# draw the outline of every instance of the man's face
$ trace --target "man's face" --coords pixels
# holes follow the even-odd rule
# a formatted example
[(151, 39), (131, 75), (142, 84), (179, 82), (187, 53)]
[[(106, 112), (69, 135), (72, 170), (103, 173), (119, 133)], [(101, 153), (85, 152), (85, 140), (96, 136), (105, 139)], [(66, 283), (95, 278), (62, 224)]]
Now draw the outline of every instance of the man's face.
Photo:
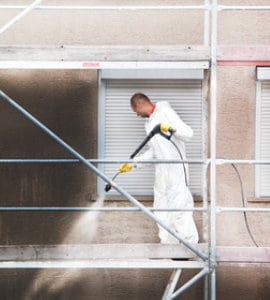
[(149, 116), (147, 110), (147, 105), (146, 107), (145, 103), (141, 102), (139, 102), (135, 103), (132, 107), (132, 109), (137, 115), (138, 116), (139, 116), (143, 118), (148, 118)]

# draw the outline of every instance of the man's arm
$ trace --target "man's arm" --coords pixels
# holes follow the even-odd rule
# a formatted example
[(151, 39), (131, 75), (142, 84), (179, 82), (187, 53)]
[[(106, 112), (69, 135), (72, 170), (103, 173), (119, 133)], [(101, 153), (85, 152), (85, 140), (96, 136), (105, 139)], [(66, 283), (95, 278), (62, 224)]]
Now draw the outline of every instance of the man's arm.
[[(135, 157), (134, 160), (135, 162), (138, 161), (143, 160), (141, 161), (146, 160), (150, 160), (154, 158), (154, 152), (151, 146), (149, 146), (149, 149), (144, 153), (140, 155)], [(140, 169), (146, 166), (144, 165), (146, 164), (140, 163), (136, 163), (135, 166), (135, 167)]]
[(166, 117), (168, 120), (169, 125), (175, 130), (174, 135), (175, 137), (180, 139), (185, 142), (189, 141), (192, 137), (193, 135), (193, 131), (191, 127), (184, 123), (174, 110), (170, 108), (166, 112)]

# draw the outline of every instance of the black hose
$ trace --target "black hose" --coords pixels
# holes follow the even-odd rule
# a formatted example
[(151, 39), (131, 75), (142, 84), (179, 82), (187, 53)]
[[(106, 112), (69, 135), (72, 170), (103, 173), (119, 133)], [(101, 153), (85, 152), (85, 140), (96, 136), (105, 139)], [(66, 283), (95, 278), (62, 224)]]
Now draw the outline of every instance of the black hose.
[[(181, 159), (182, 161), (183, 159), (183, 158), (182, 154), (180, 150), (174, 142), (170, 139), (168, 140), (173, 144), (177, 151)], [(187, 187), (188, 185), (187, 172), (186, 168), (185, 163), (182, 163), (185, 177), (185, 183)]]
[[(241, 177), (239, 172), (236, 166), (232, 163), (231, 165), (235, 171), (238, 177), (240, 185), (241, 190), (241, 194), (242, 204), (243, 208), (245, 208), (245, 200), (244, 196), (243, 185)], [(254, 238), (249, 226), (249, 223), (248, 223), (246, 211), (243, 212), (246, 227), (249, 235), (252, 241), (256, 247), (260, 247), (259, 246)]]

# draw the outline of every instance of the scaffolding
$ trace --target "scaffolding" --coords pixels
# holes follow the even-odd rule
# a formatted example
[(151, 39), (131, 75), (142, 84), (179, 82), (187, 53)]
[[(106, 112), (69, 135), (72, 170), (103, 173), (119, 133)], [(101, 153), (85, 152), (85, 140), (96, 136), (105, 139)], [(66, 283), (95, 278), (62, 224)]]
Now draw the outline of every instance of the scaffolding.
[[(110, 184), (135, 207), (0, 207), (0, 212), (39, 211), (141, 211), (179, 240), (180, 245), (134, 244), (117, 244), (56, 246), (0, 246), (0, 268), (131, 268), (172, 269), (173, 271), (162, 299), (174, 299), (200, 279), (205, 277), (205, 286), (204, 299), (216, 300), (216, 265), (224, 263), (251, 263), (270, 264), (270, 248), (242, 247), (240, 256), (238, 247), (217, 247), (216, 242), (216, 217), (218, 213), (229, 212), (270, 212), (270, 208), (221, 207), (216, 205), (216, 165), (237, 164), (270, 164), (270, 161), (221, 159), (217, 158), (216, 152), (217, 90), (217, 65), (226, 62), (226, 53), (223, 57), (218, 57), (217, 33), (218, 13), (225, 10), (270, 10), (270, 6), (233, 6), (219, 5), (217, 0), (205, 0), (203, 5), (183, 6), (177, 5), (171, 6), (71, 6), (41, 5), (42, 0), (38, 0), (29, 5), (0, 5), (0, 9), (13, 10), (21, 9), (21, 12), (0, 28), (0, 35), (33, 10), (87, 10), (92, 11), (121, 10), (140, 10), (144, 11), (163, 10), (199, 10), (204, 11), (204, 44), (196, 47), (190, 47), (172, 46), (169, 52), (173, 54), (174, 60), (167, 58), (167, 47), (136, 47), (136, 53), (127, 53), (127, 47), (115, 46), (109, 46), (102, 50), (108, 53), (106, 62), (100, 57), (100, 47), (68, 47), (64, 46), (41, 49), (37, 47), (0, 47), (0, 69), (113, 69), (172, 69), (197, 68), (210, 69), (211, 116), (210, 123), (210, 158), (202, 160), (168, 161), (149, 160), (141, 163), (180, 163), (199, 164), (203, 166), (204, 170), (205, 189), (203, 197), (203, 208), (181, 209), (181, 211), (197, 211), (202, 213), (204, 217), (204, 236), (206, 240), (205, 244), (194, 245), (181, 238), (177, 233), (161, 221), (153, 212), (158, 211), (178, 211), (174, 209), (164, 209), (160, 210), (146, 207), (114, 182), (98, 169), (95, 164), (131, 162), (131, 160), (120, 161), (99, 159), (88, 159), (84, 157), (5, 93), (0, 89), (0, 98), (17, 110), (70, 153), (75, 159), (0, 159), (0, 164), (55, 163), (82, 163), (105, 182)], [(199, 269), (199, 272), (179, 289), (175, 289), (181, 274), (181, 269)], [(208, 205), (207, 188), (208, 171), (210, 171), (210, 206)], [(185, 260), (174, 261), (170, 258), (180, 258)], [(53, 50), (53, 57), (48, 54), (48, 50)]]

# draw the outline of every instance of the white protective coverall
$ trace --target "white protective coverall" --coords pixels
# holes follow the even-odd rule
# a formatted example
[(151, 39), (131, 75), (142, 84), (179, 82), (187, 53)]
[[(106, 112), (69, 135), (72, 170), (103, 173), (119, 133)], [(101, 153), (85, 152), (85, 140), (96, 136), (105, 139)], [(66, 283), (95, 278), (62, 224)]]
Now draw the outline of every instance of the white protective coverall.
[[(183, 164), (155, 164), (155, 171), (154, 198), (154, 208), (193, 208), (193, 198), (189, 189), (185, 181), (185, 173)], [(145, 124), (145, 128), (147, 135), (159, 123), (167, 124), (176, 129), (172, 136), (171, 140), (176, 144), (180, 151), (184, 160), (186, 159), (185, 148), (184, 142), (188, 141), (193, 135), (193, 131), (189, 126), (185, 124), (171, 107), (168, 102), (163, 101), (157, 103), (154, 111), (147, 120)], [(156, 216), (172, 229), (177, 232), (180, 237), (191, 243), (198, 243), (198, 233), (193, 218), (193, 212), (155, 212)], [(149, 142), (149, 149), (143, 154), (137, 157), (138, 160), (144, 160), (156, 158), (159, 159), (181, 159), (178, 152), (175, 147), (170, 141), (158, 134), (156, 134)], [(159, 235), (161, 243), (178, 243), (180, 242), (159, 225)], [(188, 179), (188, 165), (185, 163), (186, 175)]]

